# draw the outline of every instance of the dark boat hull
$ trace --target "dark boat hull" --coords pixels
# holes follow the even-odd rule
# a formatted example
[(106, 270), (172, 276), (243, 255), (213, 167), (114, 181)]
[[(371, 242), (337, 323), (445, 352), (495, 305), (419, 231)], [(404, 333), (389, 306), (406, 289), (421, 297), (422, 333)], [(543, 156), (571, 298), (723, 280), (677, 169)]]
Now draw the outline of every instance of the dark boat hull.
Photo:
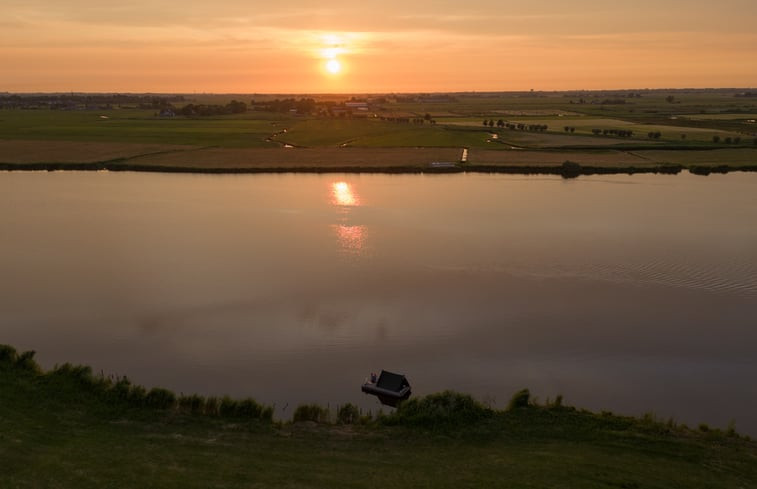
[(407, 386), (398, 391), (388, 390), (377, 386), (376, 384), (367, 383), (362, 385), (361, 390), (367, 394), (376, 395), (382, 404), (387, 405), (395, 408), (399, 402), (408, 399), (411, 393), (411, 388)]

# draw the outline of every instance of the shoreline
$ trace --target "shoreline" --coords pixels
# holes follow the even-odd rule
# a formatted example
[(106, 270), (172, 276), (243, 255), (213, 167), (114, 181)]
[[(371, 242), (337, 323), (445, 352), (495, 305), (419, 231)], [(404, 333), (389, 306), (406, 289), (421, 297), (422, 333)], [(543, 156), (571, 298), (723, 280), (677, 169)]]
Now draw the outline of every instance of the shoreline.
[(462, 147), (318, 147), (285, 149), (259, 148), (236, 148), (100, 142), (80, 143), (66, 141), (0, 140), (0, 171), (118, 171), (223, 174), (286, 173), (335, 173), (440, 174), (472, 172), (476, 173), (557, 175), (572, 177), (583, 175), (652, 173), (673, 174), (688, 170), (695, 174), (726, 173), (733, 171), (757, 171), (757, 149), (743, 148), (675, 150), (615, 149), (543, 149), (499, 150)]
[(323, 174), (329, 173), (396, 174), (442, 174), (465, 173), (509, 174), (524, 175), (558, 175), (568, 178), (584, 175), (637, 174), (677, 174), (685, 170), (693, 174), (706, 176), (712, 173), (757, 172), (757, 165), (691, 165), (621, 166), (603, 166), (572, 164), (568, 162), (558, 166), (532, 165), (495, 165), (463, 163), (447, 166), (390, 165), (386, 166), (363, 166), (359, 165), (329, 166), (306, 165), (300, 166), (233, 166), (225, 167), (203, 166), (155, 165), (126, 164), (115, 161), (105, 162), (59, 163), (0, 163), (0, 171), (8, 172), (41, 171), (96, 171), (207, 174), (262, 174), (295, 173)]
[[(0, 343), (0, 377), (25, 378), (49, 387), (74, 387), (80, 394), (120, 408), (161, 411), (168, 413), (191, 415), (200, 418), (239, 418), (271, 424), (294, 423), (299, 422), (296, 409), (292, 420), (274, 419), (275, 406), (259, 402), (254, 397), (234, 398), (227, 396), (208, 396), (196, 393), (176, 393), (172, 390), (158, 386), (149, 388), (131, 381), (128, 377), (94, 372), (91, 366), (66, 362), (46, 370), (36, 362), (36, 350), (20, 351), (11, 345)], [(331, 403), (323, 404), (314, 403), (297, 405), (316, 409), (318, 415), (306, 420), (326, 425), (351, 424), (374, 424), (378, 427), (404, 424), (410, 427), (420, 427), (437, 422), (459, 424), (471, 423), (489, 415), (504, 414), (518, 408), (554, 408), (580, 412), (594, 416), (615, 417), (633, 422), (642, 421), (665, 426), (667, 432), (700, 431), (715, 431), (752, 442), (750, 435), (737, 433), (733, 425), (723, 429), (700, 423), (698, 429), (685, 424), (651, 417), (601, 411), (597, 412), (563, 403), (563, 395), (558, 393), (552, 402), (548, 397), (543, 405), (525, 388), (513, 393), (506, 407), (498, 408), (487, 405), (467, 393), (445, 390), (405, 400), (395, 407), (381, 406), (378, 410), (379, 414), (374, 418), (371, 414), (355, 416), (347, 423), (331, 412)], [(339, 404), (335, 404), (335, 410), (339, 412)], [(389, 413), (383, 413), (384, 408), (389, 409)], [(470, 417), (472, 411), (478, 414)]]

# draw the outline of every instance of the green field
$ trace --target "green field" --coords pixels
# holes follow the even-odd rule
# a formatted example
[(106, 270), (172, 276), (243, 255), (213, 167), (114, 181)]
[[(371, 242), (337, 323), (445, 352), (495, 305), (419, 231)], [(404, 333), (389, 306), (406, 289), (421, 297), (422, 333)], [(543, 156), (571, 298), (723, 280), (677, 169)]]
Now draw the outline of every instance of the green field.
[(0, 487), (15, 488), (57, 487), (62, 488), (149, 488), (350, 487), (383, 487), (645, 488), (714, 488), (757, 487), (757, 443), (732, 431), (680, 425), (671, 420), (658, 420), (651, 414), (638, 419), (565, 407), (558, 399), (537, 406), (524, 391), (516, 394), (507, 410), (494, 411), (464, 395), (449, 392), (409, 401), (394, 413), (360, 418), (342, 416), (340, 424), (334, 413), (312, 417), (318, 409), (300, 410), (299, 422), (271, 421), (263, 411), (210, 409), (210, 401), (192, 396), (166, 401), (166, 391), (145, 392), (140, 387), (91, 375), (88, 369), (67, 365), (43, 374), (31, 356), (0, 345), (0, 461)]
[(0, 139), (84, 141), (89, 142), (107, 142), (152, 143), (205, 146), (248, 147), (276, 147), (276, 143), (265, 142), (267, 138), (276, 131), (279, 118), (260, 118), (259, 114), (250, 114), (256, 117), (225, 116), (214, 118), (157, 118), (153, 111), (130, 109), (117, 109), (105, 111), (0, 110)]

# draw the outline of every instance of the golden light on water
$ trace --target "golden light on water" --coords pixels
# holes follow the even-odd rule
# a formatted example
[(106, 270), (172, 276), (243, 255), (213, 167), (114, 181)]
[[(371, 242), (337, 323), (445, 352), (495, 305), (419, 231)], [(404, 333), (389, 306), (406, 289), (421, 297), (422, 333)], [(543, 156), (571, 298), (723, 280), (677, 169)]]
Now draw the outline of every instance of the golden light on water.
[(332, 183), (332, 202), (337, 205), (344, 206), (354, 206), (359, 205), (359, 200), (357, 196), (354, 192), (350, 184), (343, 181)]
[(344, 181), (331, 182), (331, 202), (337, 209), (337, 223), (332, 226), (340, 249), (344, 252), (355, 255), (362, 255), (364, 252), (366, 236), (366, 226), (362, 224), (358, 224), (354, 222), (357, 217), (355, 208), (361, 205), (359, 197), (351, 184)]
[(335, 228), (339, 244), (342, 250), (352, 253), (357, 253), (361, 252), (364, 246), (365, 236), (365, 226), (361, 225), (349, 226), (351, 225), (336, 225)]

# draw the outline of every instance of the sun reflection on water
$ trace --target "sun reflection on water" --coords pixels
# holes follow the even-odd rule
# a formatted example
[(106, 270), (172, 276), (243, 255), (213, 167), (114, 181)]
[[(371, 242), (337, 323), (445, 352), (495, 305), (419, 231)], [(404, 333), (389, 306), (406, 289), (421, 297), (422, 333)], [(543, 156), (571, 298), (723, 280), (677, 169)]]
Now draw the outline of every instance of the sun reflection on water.
[(332, 227), (334, 230), (340, 250), (347, 253), (361, 255), (364, 253), (366, 234), (366, 226), (355, 222), (355, 208), (361, 205), (360, 200), (352, 185), (344, 181), (339, 181), (331, 183), (332, 204), (338, 208), (337, 221)]
[(365, 226), (359, 225), (334, 225), (340, 247), (344, 251), (355, 253), (359, 253), (363, 250), (365, 237)]
[(357, 195), (354, 193), (350, 184), (342, 181), (332, 183), (332, 188), (333, 202), (335, 205), (346, 206), (355, 206), (360, 205)]

